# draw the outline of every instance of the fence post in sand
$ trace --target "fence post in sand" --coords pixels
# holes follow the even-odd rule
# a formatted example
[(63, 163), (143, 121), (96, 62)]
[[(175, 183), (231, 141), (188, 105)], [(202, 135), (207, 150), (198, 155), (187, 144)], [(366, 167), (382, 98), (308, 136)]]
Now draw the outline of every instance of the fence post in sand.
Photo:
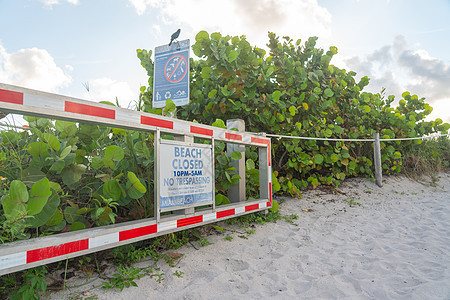
[(374, 150), (374, 158), (375, 174), (376, 184), (380, 187), (382, 187), (382, 176), (381, 155), (380, 136), (378, 132), (374, 133), (373, 134), (374, 142), (373, 146)]
[[(227, 155), (230, 156), (235, 151), (240, 152), (242, 156), (240, 160), (231, 160), (231, 166), (236, 168), (235, 173), (239, 175), (241, 179), (240, 179), (238, 184), (234, 184), (228, 191), (228, 198), (231, 203), (237, 202), (241, 202), (245, 201), (246, 197), (246, 193), (245, 189), (246, 185), (245, 180), (245, 146), (241, 145), (228, 143), (227, 146)], [(237, 128), (239, 132), (245, 131), (245, 124), (244, 120), (240, 119), (232, 119), (227, 121), (227, 129)]]

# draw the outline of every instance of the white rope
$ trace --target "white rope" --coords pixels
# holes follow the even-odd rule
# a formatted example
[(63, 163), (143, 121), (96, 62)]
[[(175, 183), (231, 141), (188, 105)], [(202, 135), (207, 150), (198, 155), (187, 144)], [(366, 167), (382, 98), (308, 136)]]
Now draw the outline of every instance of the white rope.
[[(304, 137), (294, 136), (278, 135), (270, 134), (266, 134), (267, 137), (287, 138), (296, 139), (312, 140), (331, 141), (339, 141), (360, 142), (373, 142), (376, 140), (372, 139), (344, 139), (326, 138)], [(409, 138), (387, 139), (380, 139), (380, 141), (396, 141), (411, 140), (424, 139), (435, 138), (443, 136), (449, 136), (448, 132), (447, 134), (443, 134), (430, 136), (419, 137)]]

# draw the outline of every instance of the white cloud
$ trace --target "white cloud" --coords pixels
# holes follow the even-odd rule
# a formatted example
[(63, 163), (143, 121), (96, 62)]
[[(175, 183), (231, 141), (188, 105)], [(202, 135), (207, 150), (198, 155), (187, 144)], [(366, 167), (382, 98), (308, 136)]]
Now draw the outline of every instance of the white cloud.
[(163, 15), (162, 18), (166, 23), (180, 26), (185, 36), (196, 33), (201, 30), (206, 30), (210, 32), (218, 31), (224, 34), (237, 35), (246, 35), (249, 40), (261, 48), (268, 42), (267, 35), (268, 31), (274, 32), (281, 36), (288, 35), (292, 38), (305, 40), (311, 36), (319, 36), (319, 42), (329, 42), (331, 35), (331, 14), (315, 0), (306, 0), (302, 1), (294, 0), (219, 0), (215, 1), (201, 0), (167, 0), (163, 1), (145, 0), (129, 0), (140, 16), (149, 8), (159, 8)]
[(421, 97), (425, 97), (427, 102), (434, 108), (432, 116), (434, 118), (439, 117), (450, 122), (450, 84), (450, 65), (443, 61), (433, 57), (425, 49), (413, 49), (419, 46), (413, 47), (409, 45), (403, 36), (397, 36), (391, 45), (384, 46), (376, 50), (364, 58), (356, 57), (345, 60), (345, 63), (360, 76), (367, 76), (371, 79), (368, 91), (380, 92), (382, 87), (386, 87), (386, 94), (394, 94), (398, 101), (403, 91), (408, 91)]
[[(41, 0), (41, 2), (43, 2), (46, 7), (52, 8), (54, 4), (55, 5), (60, 4), (60, 0)], [(75, 5), (77, 5), (79, 4), (79, 0), (65, 0), (65, 2)]]
[(101, 101), (108, 101), (116, 103), (116, 96), (119, 101), (121, 107), (127, 108), (132, 100), (138, 100), (134, 98), (136, 93), (131, 89), (128, 83), (114, 80), (109, 78), (104, 77), (102, 78), (97, 78), (89, 81), (88, 85), (89, 87), (89, 91), (86, 91), (83, 97), (92, 101), (98, 102)]
[(33, 48), (23, 49), (13, 53), (8, 53), (4, 47), (0, 44), (0, 81), (2, 82), (21, 86), (50, 92), (55, 92), (60, 88), (68, 86), (71, 82), (71, 77), (67, 74), (59, 67), (56, 64), (52, 56), (44, 49)]

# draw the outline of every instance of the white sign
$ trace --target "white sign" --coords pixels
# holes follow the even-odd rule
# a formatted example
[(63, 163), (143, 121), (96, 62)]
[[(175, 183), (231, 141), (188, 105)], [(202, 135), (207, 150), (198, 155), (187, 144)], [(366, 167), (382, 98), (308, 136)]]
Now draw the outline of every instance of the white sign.
[(178, 206), (195, 206), (212, 204), (213, 196), (213, 158), (211, 145), (187, 146), (184, 144), (172, 144), (160, 143), (160, 175), (159, 179), (160, 201), (160, 209), (168, 208)]

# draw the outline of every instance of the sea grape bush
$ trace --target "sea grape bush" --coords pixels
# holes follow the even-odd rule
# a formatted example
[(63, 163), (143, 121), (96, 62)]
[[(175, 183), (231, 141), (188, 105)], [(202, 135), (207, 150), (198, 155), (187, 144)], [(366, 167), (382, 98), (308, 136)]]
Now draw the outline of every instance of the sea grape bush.
[[(272, 134), (329, 138), (348, 138), (371, 139), (374, 132), (379, 132), (382, 138), (414, 137), (447, 131), (450, 126), (441, 120), (425, 121), (425, 117), (433, 110), (424, 99), (405, 91), (397, 107), (392, 107), (394, 96), (385, 96), (384, 90), (376, 94), (362, 91), (369, 82), (369, 78), (363, 76), (358, 83), (355, 79), (356, 73), (329, 64), (338, 51), (336, 47), (330, 47), (328, 51), (316, 47), (316, 37), (312, 37), (304, 42), (287, 37), (279, 38), (275, 33), (268, 33), (268, 53), (263, 49), (251, 46), (244, 36), (223, 36), (219, 33), (209, 34), (202, 30), (196, 35), (192, 50), (199, 60), (191, 60), (191, 103), (181, 108), (177, 115), (181, 118), (208, 124), (221, 120), (240, 118), (246, 121), (246, 131), (273, 133)], [(321, 184), (338, 185), (345, 177), (362, 175), (373, 176), (372, 143), (337, 142), (276, 138), (272, 138), (273, 167), (275, 182), (273, 188), (296, 195), (306, 186), (316, 187)], [(382, 170), (388, 174), (401, 172), (402, 158), (411, 144), (422, 142), (418, 140), (409, 142), (382, 142)], [(138, 49), (137, 54), (149, 76), (149, 87), (141, 89), (143, 97), (149, 105), (152, 96), (153, 64), (150, 51)], [(257, 161), (253, 160), (249, 165), (257, 167)]]

